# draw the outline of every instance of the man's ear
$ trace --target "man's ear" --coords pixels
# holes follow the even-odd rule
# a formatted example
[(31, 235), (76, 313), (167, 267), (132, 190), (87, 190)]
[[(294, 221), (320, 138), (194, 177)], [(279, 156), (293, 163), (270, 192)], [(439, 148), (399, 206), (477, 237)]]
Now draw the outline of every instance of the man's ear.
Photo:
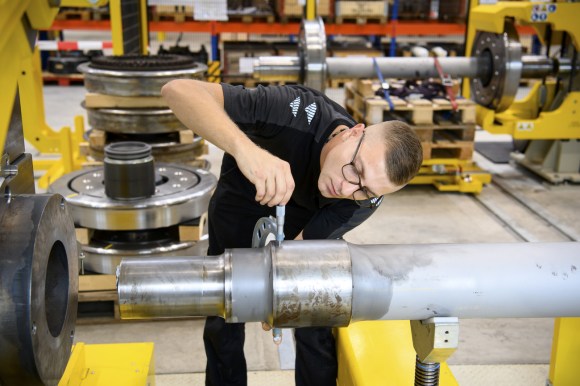
[(365, 124), (363, 123), (359, 123), (350, 129), (358, 134), (362, 134), (362, 133), (365, 129)]
[(363, 123), (359, 123), (348, 130), (347, 131), (348, 134), (344, 137), (345, 140), (351, 136), (360, 137), (358, 136), (362, 135), (365, 129), (365, 125)]

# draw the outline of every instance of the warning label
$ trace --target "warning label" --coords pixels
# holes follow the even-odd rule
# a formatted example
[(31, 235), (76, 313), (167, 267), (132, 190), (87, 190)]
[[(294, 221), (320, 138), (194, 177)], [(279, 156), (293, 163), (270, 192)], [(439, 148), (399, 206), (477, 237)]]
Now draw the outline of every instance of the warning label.
[(549, 4), (537, 4), (533, 6), (530, 20), (533, 22), (543, 22), (547, 21), (548, 15), (557, 11), (557, 5), (548, 3)]
[(517, 121), (516, 130), (519, 131), (525, 131), (530, 132), (534, 130), (534, 124), (533, 122), (519, 121), (518, 123)]

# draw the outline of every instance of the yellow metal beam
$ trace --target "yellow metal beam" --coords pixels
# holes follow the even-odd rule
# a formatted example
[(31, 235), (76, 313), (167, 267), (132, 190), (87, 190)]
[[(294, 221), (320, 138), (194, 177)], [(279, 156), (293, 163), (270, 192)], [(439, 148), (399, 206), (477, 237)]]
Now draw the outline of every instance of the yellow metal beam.
[(101, 7), (107, 5), (109, 2), (109, 0), (61, 0), (61, 7)]
[(147, 0), (140, 0), (141, 29), (140, 33), (141, 35), (141, 54), (145, 55), (149, 54), (148, 50), (149, 44), (149, 38), (148, 34), (149, 32), (148, 23), (148, 19)]
[(73, 346), (71, 357), (58, 386), (107, 386), (112, 385), (155, 386), (154, 367), (153, 343), (98, 344), (88, 345), (79, 342)]
[(316, 0), (306, 0), (306, 19), (309, 20), (314, 20), (316, 17)]
[(555, 325), (550, 364), (549, 379), (552, 386), (559, 386), (574, 385), (578, 384), (578, 358), (580, 358), (580, 318), (556, 318)]

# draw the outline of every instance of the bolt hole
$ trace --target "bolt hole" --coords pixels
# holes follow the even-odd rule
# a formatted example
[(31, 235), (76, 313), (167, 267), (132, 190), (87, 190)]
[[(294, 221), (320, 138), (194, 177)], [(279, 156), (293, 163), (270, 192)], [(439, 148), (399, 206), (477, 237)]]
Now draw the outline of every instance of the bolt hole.
[(445, 334), (449, 334), (449, 331), (445, 331)]
[(445, 343), (449, 343), (448, 342), (447, 338), (446, 340), (444, 340)]

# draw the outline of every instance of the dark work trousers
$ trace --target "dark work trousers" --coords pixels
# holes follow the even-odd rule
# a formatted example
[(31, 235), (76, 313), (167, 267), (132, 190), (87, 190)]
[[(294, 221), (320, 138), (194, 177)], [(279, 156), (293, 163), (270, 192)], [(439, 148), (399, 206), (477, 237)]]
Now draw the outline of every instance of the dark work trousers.
[[(224, 169), (222, 164), (222, 174), (218, 186), (211, 199), (208, 211), (209, 248), (208, 255), (218, 255), (231, 248), (250, 248), (254, 226), (259, 218), (275, 214), (275, 209), (260, 205), (254, 201), (255, 188), (244, 179), (237, 168)], [(207, 359), (206, 376), (206, 386), (247, 385), (247, 369), (243, 349), (245, 337), (244, 323), (228, 324), (220, 317), (208, 317), (204, 328), (204, 342)], [(336, 386), (337, 364), (334, 338), (330, 328), (310, 327), (296, 329), (295, 334), (297, 355), (295, 375), (297, 386)], [(286, 206), (285, 231), (286, 239), (293, 239), (302, 231), (313, 213), (290, 203)]]

